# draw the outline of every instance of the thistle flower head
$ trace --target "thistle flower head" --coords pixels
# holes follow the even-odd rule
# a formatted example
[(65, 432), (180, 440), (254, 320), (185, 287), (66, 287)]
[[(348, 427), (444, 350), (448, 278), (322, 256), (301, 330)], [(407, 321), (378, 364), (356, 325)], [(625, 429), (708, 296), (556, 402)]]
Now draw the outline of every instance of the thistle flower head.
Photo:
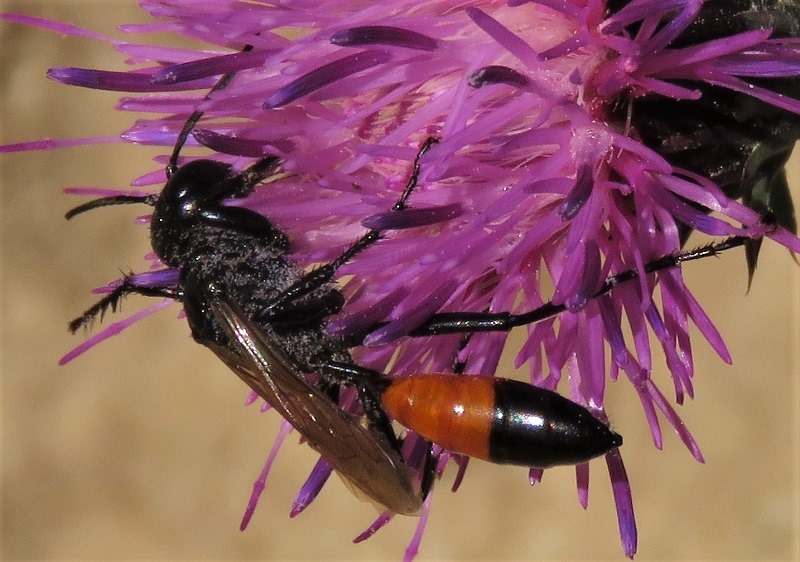
[[(117, 41), (112, 45), (137, 67), (129, 72), (68, 68), (50, 69), (49, 77), (68, 84), (137, 93), (120, 99), (119, 109), (157, 115), (140, 119), (120, 137), (127, 142), (171, 147), (191, 111), (205, 112), (187, 144), (209, 147), (218, 159), (240, 167), (266, 154), (281, 157), (283, 175), (240, 203), (266, 216), (291, 239), (293, 258), (305, 266), (331, 261), (369, 228), (385, 230), (384, 238), (337, 271), (348, 305), (327, 324), (330, 334), (364, 337), (354, 354), (360, 364), (392, 374), (450, 371), (458, 363), (465, 373), (495, 374), (502, 353), (511, 351), (534, 385), (561, 391), (605, 421), (606, 381), (626, 377), (636, 389), (657, 447), (661, 447), (663, 417), (699, 461), (702, 453), (665, 394), (651, 377), (654, 338), (671, 371), (675, 403), (694, 396), (689, 324), (695, 324), (724, 361), (732, 360), (720, 336), (675, 267), (648, 276), (647, 262), (678, 252), (691, 230), (714, 236), (767, 237), (800, 252), (783, 174), (779, 170), (800, 133), (800, 101), (793, 96), (800, 73), (799, 10), (794, 3), (709, 0), (521, 0), (456, 3), (437, 1), (241, 3), (173, 0), (140, 2), (157, 22), (120, 28), (129, 33), (169, 32), (208, 43), (208, 50), (196, 51)], [(525, 326), (522, 346), (508, 350), (506, 332), (407, 337), (437, 312), (523, 313), (550, 302), (566, 311)], [(619, 450), (607, 455), (625, 554), (632, 557), (637, 547), (630, 490)], [(420, 146), (430, 137), (441, 139), (418, 159), (418, 184), (405, 211), (390, 210), (409, 179)], [(294, 513), (315, 497), (331, 470), (322, 459), (301, 492)], [(607, 276), (635, 270), (639, 277), (597, 297)], [(160, 189), (165, 177), (161, 168), (132, 182), (138, 188)], [(136, 283), (168, 285), (175, 272), (164, 270), (136, 277)], [(412, 435), (403, 449), (412, 465), (422, 453), (422, 443)], [(588, 465), (577, 466), (581, 501), (588, 501)], [(221, 74), (236, 72), (227, 87), (202, 98)], [(452, 460), (463, 470), (466, 460), (443, 453), (439, 467)], [(78, 33), (65, 25), (46, 24), (66, 33)], [(407, 554), (412, 557), (420, 542), (417, 534)], [(384, 515), (365, 536), (389, 520)], [(778, 225), (762, 219), (770, 210)]]

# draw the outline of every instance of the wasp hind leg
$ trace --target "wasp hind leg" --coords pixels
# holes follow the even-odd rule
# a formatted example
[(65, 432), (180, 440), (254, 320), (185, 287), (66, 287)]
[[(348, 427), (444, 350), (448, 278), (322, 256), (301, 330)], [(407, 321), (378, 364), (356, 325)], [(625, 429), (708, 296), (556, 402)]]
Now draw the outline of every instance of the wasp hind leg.
[[(567, 310), (566, 305), (549, 302), (533, 310), (517, 314), (506, 312), (495, 313), (473, 312), (447, 312), (434, 315), (408, 334), (413, 337), (448, 334), (468, 334), (482, 332), (508, 331), (513, 328), (537, 322), (554, 316)], [(691, 251), (664, 256), (646, 263), (643, 270), (648, 274), (670, 268), (679, 267), (682, 263), (719, 255), (726, 250), (741, 246), (750, 246), (762, 239), (741, 236), (734, 236), (717, 243), (707, 245)], [(639, 278), (639, 270), (630, 269), (607, 278), (600, 288), (592, 295), (593, 299), (609, 293), (616, 286)], [(386, 324), (378, 324), (372, 329), (376, 329)]]

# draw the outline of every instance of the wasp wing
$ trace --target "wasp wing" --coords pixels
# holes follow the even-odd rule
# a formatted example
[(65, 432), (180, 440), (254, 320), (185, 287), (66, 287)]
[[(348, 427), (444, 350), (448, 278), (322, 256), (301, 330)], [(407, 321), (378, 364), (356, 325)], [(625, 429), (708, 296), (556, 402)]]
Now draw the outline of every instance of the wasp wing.
[(320, 390), (308, 383), (275, 341), (254, 324), (236, 304), (222, 298), (216, 298), (209, 303), (216, 320), (223, 326), (232, 342), (232, 349), (213, 345), (209, 346), (244, 382), (283, 416), (307, 441), (309, 445), (327, 459), (340, 476), (372, 500), (396, 513), (407, 515), (418, 515), (422, 505), (422, 494), (415, 489), (411, 471), (380, 433), (363, 426), (355, 416), (345, 411), (332, 401)]

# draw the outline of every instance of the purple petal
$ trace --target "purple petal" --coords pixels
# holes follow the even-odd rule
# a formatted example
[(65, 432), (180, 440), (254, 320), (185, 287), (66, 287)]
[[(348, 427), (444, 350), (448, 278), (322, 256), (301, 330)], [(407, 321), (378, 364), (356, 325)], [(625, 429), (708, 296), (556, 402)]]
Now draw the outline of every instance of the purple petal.
[(104, 144), (119, 143), (121, 139), (117, 136), (99, 136), (95, 137), (85, 137), (73, 139), (42, 139), (35, 141), (29, 141), (25, 142), (0, 145), (0, 153), (7, 153), (61, 148), (99, 144)]
[(533, 486), (534, 485), (541, 482), (544, 474), (544, 470), (540, 468), (530, 468), (528, 474), (528, 479), (529, 485)]
[(583, 17), (580, 7), (572, 2), (570, 2), (563, 0), (509, 0), (508, 5), (513, 7), (523, 5), (529, 2), (533, 2), (537, 5), (544, 6), (558, 12), (577, 20), (581, 20)]
[(575, 466), (576, 474), (576, 486), (579, 502), (584, 509), (588, 509), (589, 499), (589, 469), (590, 471), (589, 463), (582, 463)]
[[(166, 268), (153, 271), (143, 272), (128, 276), (128, 280), (134, 287), (151, 288), (175, 287), (180, 281), (180, 274), (179, 270), (171, 268)], [(122, 278), (114, 281), (99, 290), (94, 290), (93, 293), (104, 293), (109, 292), (121, 284), (123, 280)]]
[(582, 208), (591, 195), (594, 182), (593, 172), (590, 165), (584, 164), (577, 171), (574, 187), (559, 207), (558, 211), (560, 216), (563, 221), (568, 221), (574, 218)]
[(697, 64), (713, 60), (721, 56), (731, 54), (758, 45), (770, 36), (771, 30), (763, 29), (744, 32), (739, 34), (709, 41), (693, 46), (675, 50), (665, 51), (661, 54), (649, 57), (639, 68), (639, 72), (648, 73), (652, 72), (662, 76), (671, 76), (673, 69), (685, 69)]
[(737, 53), (737, 54), (719, 58), (712, 63), (714, 69), (721, 73), (740, 76), (771, 78), (790, 77), (800, 75), (800, 53), (794, 53), (790, 56), (779, 57), (769, 53)]
[(353, 543), (359, 543), (370, 538), (380, 529), (394, 517), (393, 513), (389, 511), (386, 511), (379, 516), (366, 530), (353, 539)]
[(625, 555), (632, 560), (637, 550), (638, 536), (634, 512), (630, 485), (619, 449), (614, 449), (606, 455), (607, 466), (612, 483), (612, 490), (614, 496), (621, 539)]
[(600, 26), (602, 33), (610, 35), (610, 34), (622, 32), (626, 26), (642, 19), (657, 16), (683, 8), (687, 3), (688, 0), (651, 0), (649, 1), (634, 1), (629, 3), (610, 17)]
[(509, 30), (494, 18), (490, 16), (485, 12), (474, 6), (468, 6), (464, 10), (473, 22), (489, 35), (502, 46), (524, 63), (535, 65), (539, 57), (538, 53), (531, 47), (529, 43)]
[(409, 562), (413, 561), (419, 552), (419, 548), (427, 523), (430, 512), (430, 506), (433, 495), (433, 489), (424, 502), (422, 512), (414, 534), (404, 554), (404, 562)]
[(303, 511), (314, 501), (332, 473), (332, 468), (329, 462), (325, 459), (321, 457), (315, 465), (310, 475), (298, 493), (293, 503), (289, 516), (293, 518)]
[(376, 214), (364, 219), (361, 223), (365, 228), (379, 230), (399, 230), (431, 225), (450, 220), (461, 215), (465, 211), (459, 202), (438, 207), (415, 208)]
[(115, 45), (119, 44), (119, 42), (98, 33), (78, 27), (74, 25), (23, 14), (15, 14), (5, 13), (0, 15), (0, 19), (56, 32), (65, 36), (71, 36), (82, 37), (99, 41)]
[(670, 424), (675, 430), (681, 440), (690, 451), (697, 461), (703, 463), (704, 459), (701, 451), (698, 445), (680, 417), (672, 407), (661, 392), (652, 381), (648, 381), (648, 392), (653, 399), (655, 403), (665, 416)]
[(338, 32), (331, 37), (331, 43), (342, 46), (387, 45), (425, 51), (435, 51), (438, 46), (437, 40), (424, 34), (409, 30), (395, 27), (374, 25), (355, 27)]
[(723, 74), (714, 70), (708, 69), (698, 73), (704, 80), (710, 84), (727, 88), (762, 100), (763, 101), (790, 112), (800, 114), (800, 100), (789, 97), (755, 85), (734, 77)]
[(467, 79), (467, 83), (474, 88), (481, 88), (487, 85), (504, 84), (512, 86), (516, 88), (522, 89), (530, 85), (529, 79), (521, 73), (506, 66), (495, 65), (491, 65), (479, 69), (470, 74)]
[(194, 80), (230, 73), (262, 66), (268, 58), (274, 55), (278, 50), (252, 50), (212, 57), (208, 57), (189, 62), (168, 66), (153, 73), (150, 81), (155, 84), (169, 84), (182, 83)]
[(685, 2), (684, 9), (680, 11), (678, 15), (672, 19), (659, 29), (657, 33), (649, 40), (644, 44), (644, 51), (652, 53), (663, 49), (679, 36), (695, 19), (703, 5), (704, 0), (689, 0)]
[(220, 153), (238, 156), (257, 158), (270, 154), (277, 154), (278, 151), (268, 142), (261, 140), (256, 140), (220, 134), (214, 131), (203, 129), (195, 129), (191, 134), (200, 144)]
[(577, 312), (584, 308), (600, 287), (602, 280), (600, 275), (601, 267), (601, 257), (598, 246), (591, 240), (587, 240), (583, 263), (580, 267), (581, 274), (577, 278), (580, 282), (569, 294), (564, 303), (571, 312)]
[(470, 458), (460, 455), (454, 455), (453, 457), (458, 467), (458, 468), (453, 484), (451, 488), (451, 492), (456, 492), (459, 488), (462, 482), (468, 466)]
[[(591, 40), (591, 36), (585, 29), (581, 29), (578, 33), (558, 44), (541, 52), (539, 57), (543, 60), (549, 60), (554, 59), (568, 55), (589, 44)], [(579, 78), (578, 73), (573, 76)], [(581, 82), (575, 81), (576, 85)]]
[(62, 357), (58, 362), (59, 365), (63, 365), (71, 361), (101, 342), (121, 332), (136, 322), (168, 306), (174, 302), (172, 299), (165, 299), (123, 320), (110, 324), (103, 330), (92, 336), (74, 348)]
[(154, 84), (151, 80), (155, 68), (145, 69), (135, 72), (128, 72), (108, 71), (68, 67), (57, 67), (49, 69), (47, 73), (48, 78), (65, 84), (102, 90), (133, 92), (161, 92), (194, 89), (210, 89), (215, 83), (213, 77), (179, 84)]
[[(727, 348), (721, 335), (714, 325), (713, 322), (703, 310), (692, 294), (688, 290), (684, 290), (679, 292), (684, 300), (682, 309), (686, 311), (692, 319), (706, 339), (724, 362), (731, 364), (732, 358)], [(671, 289), (672, 294), (676, 294), (679, 289)]]
[(783, 228), (778, 228), (771, 232), (767, 235), (769, 238), (784, 246), (791, 251), (796, 253), (800, 253), (800, 236), (790, 232)]
[(282, 420), (279, 432), (257, 480), (253, 483), (253, 489), (244, 515), (240, 525), (240, 531), (244, 531), (247, 527), (255, 510), (261, 495), (265, 487), (267, 477), (279, 450), (285, 438), (293, 429), (290, 423), (285, 420)]
[(273, 93), (263, 105), (264, 109), (272, 109), (284, 106), (325, 86), (381, 64), (386, 63), (392, 59), (392, 55), (385, 51), (367, 50), (347, 56), (322, 66), (305, 74)]

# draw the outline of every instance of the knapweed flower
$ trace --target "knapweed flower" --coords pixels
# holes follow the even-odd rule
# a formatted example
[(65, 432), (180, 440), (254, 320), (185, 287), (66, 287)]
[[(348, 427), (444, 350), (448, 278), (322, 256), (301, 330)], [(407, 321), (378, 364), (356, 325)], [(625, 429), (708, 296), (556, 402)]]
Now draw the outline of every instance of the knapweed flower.
[[(526, 366), (534, 385), (561, 391), (605, 421), (605, 382), (625, 376), (635, 387), (657, 447), (661, 447), (663, 418), (699, 461), (702, 454), (665, 393), (651, 377), (654, 336), (671, 372), (675, 403), (694, 396), (690, 323), (694, 324), (726, 363), (732, 360), (721, 338), (675, 267), (648, 276), (646, 263), (678, 252), (691, 230), (714, 236), (768, 237), (796, 252), (800, 247), (782, 166), (799, 134), (800, 7), (792, 1), (684, 0), (521, 0), (473, 2), (256, 2), (142, 1), (141, 6), (159, 21), (120, 27), (131, 34), (172, 33), (208, 43), (203, 51), (108, 40), (136, 69), (125, 72), (70, 68), (51, 69), (49, 77), (71, 85), (139, 93), (119, 100), (119, 109), (157, 115), (139, 120), (120, 137), (127, 142), (171, 147), (192, 110), (205, 111), (189, 142), (213, 149), (215, 158), (242, 167), (265, 154), (279, 156), (283, 175), (240, 203), (263, 214), (291, 239), (293, 258), (304, 267), (331, 261), (369, 228), (386, 229), (384, 238), (337, 270), (347, 304), (328, 324), (329, 333), (360, 337), (353, 354), (361, 365), (393, 374), (453, 371), (494, 374), (503, 350), (514, 352), (517, 367)], [(506, 350), (507, 330), (414, 337), (434, 313), (524, 313), (551, 301), (565, 311), (522, 327), (527, 337), (520, 349)], [(625, 555), (633, 557), (637, 541), (630, 488), (619, 450), (606, 454)], [(431, 136), (440, 140), (419, 159), (419, 180), (406, 211), (389, 211), (408, 180), (419, 147)], [(322, 459), (303, 488), (293, 511), (299, 512), (312, 500), (332, 470)], [(9, 19), (79, 36), (90, 33), (64, 24), (6, 15)], [(158, 190), (164, 181), (163, 158), (157, 169), (133, 181), (136, 188)], [(151, 310), (99, 332), (70, 355), (70, 359)], [(161, 268), (135, 277), (140, 284), (164, 285), (176, 272)], [(631, 270), (639, 276), (595, 297), (608, 276)], [(588, 503), (589, 464), (576, 466), (580, 502)], [(458, 464), (460, 481), (468, 459), (442, 451), (439, 469), (451, 460)], [(236, 73), (227, 87), (203, 97), (224, 73)], [(406, 556), (416, 554), (425, 522), (424, 515)], [(362, 536), (369, 536), (391, 517), (384, 514)], [(754, 243), (748, 253), (752, 273), (758, 250)], [(411, 433), (405, 450), (422, 450)], [(530, 481), (539, 481), (541, 470), (530, 470)]]

